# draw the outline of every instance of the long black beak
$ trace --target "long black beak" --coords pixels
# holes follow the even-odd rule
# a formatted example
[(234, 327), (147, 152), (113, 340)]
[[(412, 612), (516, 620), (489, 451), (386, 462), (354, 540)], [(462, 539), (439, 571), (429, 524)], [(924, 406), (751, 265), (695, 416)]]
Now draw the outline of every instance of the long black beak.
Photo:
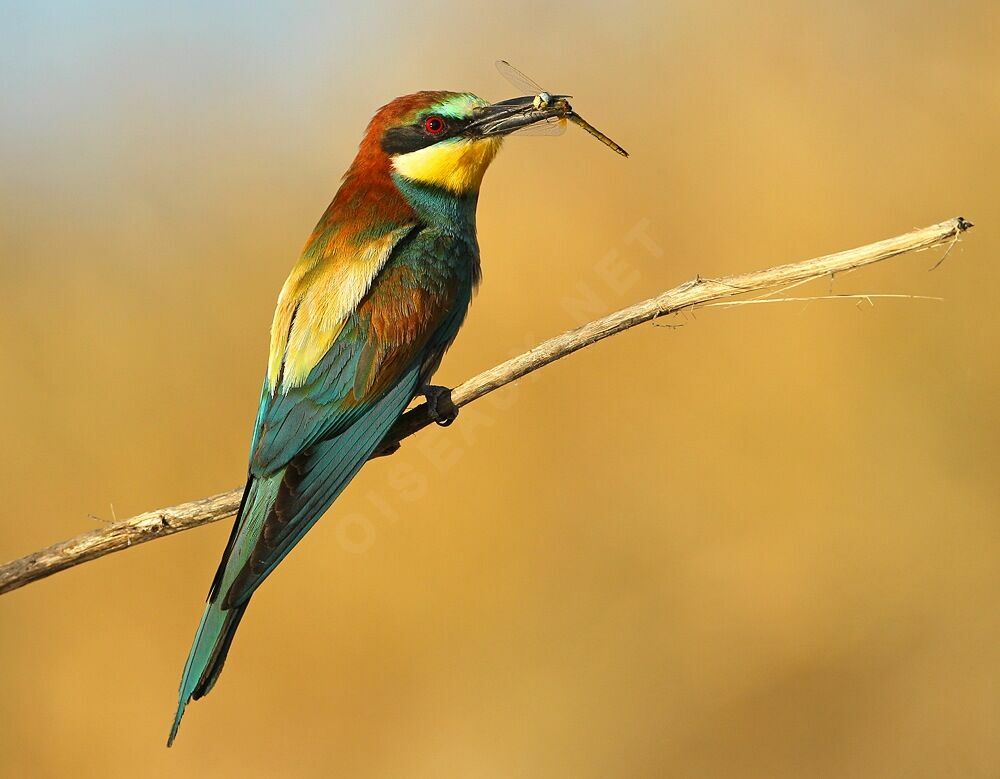
[(543, 121), (566, 118), (573, 111), (567, 100), (567, 95), (548, 96), (548, 103), (540, 104), (536, 96), (527, 96), (500, 101), (480, 109), (469, 124), (464, 128), (463, 133), (476, 137), (505, 135), (520, 129)]

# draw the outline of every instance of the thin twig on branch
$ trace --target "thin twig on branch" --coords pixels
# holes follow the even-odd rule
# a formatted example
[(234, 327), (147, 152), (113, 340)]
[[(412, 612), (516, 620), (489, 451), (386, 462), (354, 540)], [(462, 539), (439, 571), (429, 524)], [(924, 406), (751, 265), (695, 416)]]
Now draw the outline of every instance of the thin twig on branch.
[[(960, 217), (872, 244), (818, 258), (719, 279), (699, 278), (545, 341), (535, 347), (460, 384), (452, 392), (452, 402), (461, 407), (548, 364), (596, 342), (655, 318), (756, 291), (787, 288), (813, 279), (846, 272), (909, 252), (924, 250), (948, 243), (950, 248), (972, 224)], [(104, 526), (0, 566), (0, 595), (65, 569), (129, 547), (230, 517), (237, 511), (242, 492), (241, 488), (206, 498), (150, 512)], [(421, 404), (405, 413), (385, 438), (375, 456), (390, 454), (398, 448), (400, 441), (430, 424), (426, 404)]]

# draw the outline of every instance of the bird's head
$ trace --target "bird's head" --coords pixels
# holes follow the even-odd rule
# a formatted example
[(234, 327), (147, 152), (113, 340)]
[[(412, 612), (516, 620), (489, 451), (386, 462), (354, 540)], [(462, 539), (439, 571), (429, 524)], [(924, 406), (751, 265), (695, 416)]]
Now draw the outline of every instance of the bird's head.
[(520, 128), (556, 116), (556, 110), (534, 109), (531, 96), (492, 105), (472, 94), (442, 91), (425, 91), (397, 98), (378, 110), (369, 125), (354, 167), (379, 168), (410, 182), (439, 188), (460, 196), (478, 191), (486, 170), (498, 151), (504, 136)]

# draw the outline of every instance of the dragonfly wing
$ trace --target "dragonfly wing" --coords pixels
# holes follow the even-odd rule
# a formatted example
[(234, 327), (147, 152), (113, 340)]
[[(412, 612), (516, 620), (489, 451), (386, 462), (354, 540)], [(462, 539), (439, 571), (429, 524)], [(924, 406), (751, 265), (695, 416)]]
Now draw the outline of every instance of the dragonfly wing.
[(498, 71), (504, 78), (516, 88), (527, 94), (536, 94), (545, 91), (542, 87), (525, 74), (505, 60), (497, 60), (495, 64)]
[(550, 118), (524, 127), (514, 131), (509, 135), (528, 136), (557, 136), (565, 133), (567, 125), (566, 119), (555, 117)]

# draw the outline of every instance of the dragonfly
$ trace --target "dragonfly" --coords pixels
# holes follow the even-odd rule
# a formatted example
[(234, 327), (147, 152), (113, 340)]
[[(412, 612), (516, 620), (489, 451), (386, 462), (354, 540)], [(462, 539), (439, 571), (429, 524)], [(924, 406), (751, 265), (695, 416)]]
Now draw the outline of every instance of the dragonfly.
[(570, 95), (554, 95), (542, 88), (539, 84), (505, 60), (497, 60), (495, 64), (500, 74), (517, 89), (534, 95), (533, 106), (535, 110), (552, 107), (563, 109), (561, 118), (555, 118), (532, 125), (524, 130), (522, 134), (560, 134), (565, 131), (565, 119), (579, 126), (602, 143), (624, 157), (630, 156), (626, 150), (588, 122), (574, 110), (569, 101)]

